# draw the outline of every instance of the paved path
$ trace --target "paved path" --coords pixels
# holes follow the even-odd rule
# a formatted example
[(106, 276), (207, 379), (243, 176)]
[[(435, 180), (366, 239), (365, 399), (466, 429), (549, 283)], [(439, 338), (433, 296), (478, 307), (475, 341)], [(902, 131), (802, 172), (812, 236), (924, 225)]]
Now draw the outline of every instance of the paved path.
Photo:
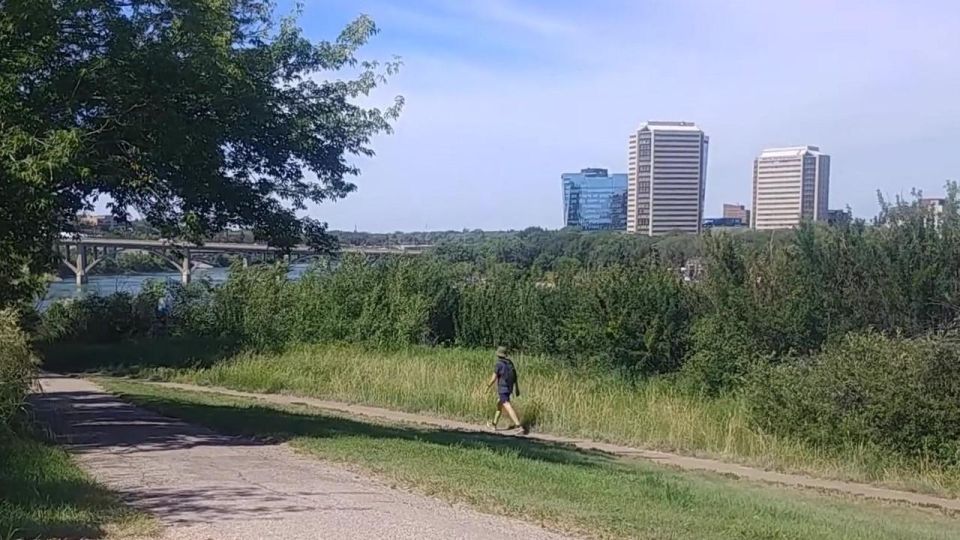
[[(775, 472), (709, 459), (691, 457), (675, 454), (540, 433), (531, 433), (525, 437), (556, 443), (568, 444), (584, 450), (599, 451), (625, 457), (644, 459), (660, 464), (686, 470), (700, 470), (732, 475), (744, 479), (788, 486), (835, 492), (870, 499), (905, 503), (960, 512), (960, 499), (952, 499), (906, 491), (877, 487), (866, 484), (816, 478), (800, 475)], [(279, 394), (262, 394), (237, 391), (224, 388), (175, 383), (152, 383), (163, 387), (257, 399), (268, 403), (294, 405), (306, 405), (324, 410), (355, 416), (362, 416), (471, 432), (490, 431), (482, 426), (420, 414), (400, 412), (393, 410), (304, 397)]]
[(82, 467), (132, 505), (155, 514), (165, 526), (164, 538), (183, 540), (280, 539), (413, 539), (486, 538), (500, 540), (508, 538), (539, 539), (560, 538), (540, 528), (515, 520), (487, 515), (429, 498), (389, 488), (375, 480), (317, 460), (299, 456), (284, 445), (271, 445), (220, 435), (203, 428), (161, 416), (116, 399), (87, 380), (50, 376), (40, 379), (41, 392), (31, 397), (40, 419), (48, 424), (56, 437), (74, 453)]

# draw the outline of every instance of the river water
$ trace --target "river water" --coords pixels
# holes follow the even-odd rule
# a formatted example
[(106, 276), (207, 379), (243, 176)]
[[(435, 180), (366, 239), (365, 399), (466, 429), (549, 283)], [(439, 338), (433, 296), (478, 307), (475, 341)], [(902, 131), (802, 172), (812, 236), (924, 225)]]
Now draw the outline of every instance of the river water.
[[(74, 280), (68, 279), (51, 283), (44, 299), (39, 305), (43, 307), (59, 300), (78, 297), (86, 295), (108, 295), (118, 292), (126, 292), (134, 294), (140, 291), (147, 281), (170, 281), (176, 283), (180, 281), (180, 273), (172, 272), (111, 275), (89, 275), (87, 284), (81, 287), (77, 286)], [(194, 270), (192, 277), (194, 281), (207, 280), (214, 284), (220, 284), (227, 280), (229, 273), (229, 268), (207, 268)], [(309, 264), (298, 264), (290, 266), (289, 279), (297, 279), (309, 268)]]

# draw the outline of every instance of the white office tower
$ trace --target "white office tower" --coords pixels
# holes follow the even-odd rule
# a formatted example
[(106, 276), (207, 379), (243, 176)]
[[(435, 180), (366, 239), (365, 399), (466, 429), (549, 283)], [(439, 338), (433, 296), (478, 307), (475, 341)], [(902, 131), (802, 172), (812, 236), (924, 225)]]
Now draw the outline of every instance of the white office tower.
[(700, 233), (702, 222), (706, 170), (709, 138), (692, 122), (679, 122), (650, 121), (644, 124), (630, 137), (629, 148), (627, 231), (650, 235), (659, 235), (673, 232)]
[(817, 146), (802, 146), (797, 147), (766, 149), (754, 161), (752, 227), (759, 230), (784, 229), (795, 227), (804, 221), (825, 221), (829, 218), (828, 201), (830, 170), (830, 156), (822, 154)]

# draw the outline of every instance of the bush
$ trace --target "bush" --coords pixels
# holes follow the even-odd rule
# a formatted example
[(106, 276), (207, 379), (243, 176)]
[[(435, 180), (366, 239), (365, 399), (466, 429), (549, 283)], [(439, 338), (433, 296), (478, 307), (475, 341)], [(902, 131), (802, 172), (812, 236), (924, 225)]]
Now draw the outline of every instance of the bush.
[(869, 332), (850, 334), (811, 360), (778, 366), (763, 370), (753, 377), (748, 389), (753, 418), (762, 427), (776, 433), (793, 436), (827, 447), (867, 444), (892, 450), (903, 455), (940, 460), (947, 463), (960, 464), (960, 338), (956, 335), (904, 339)]
[(554, 345), (557, 338), (559, 318), (567, 312), (565, 295), (551, 283), (538, 283), (519, 270), (506, 265), (496, 265), (485, 275), (468, 280), (460, 285), (458, 308), (456, 315), (456, 340), (459, 345), (470, 347), (492, 347), (498, 345), (507, 345), (515, 349), (533, 352), (547, 350)]
[(683, 367), (683, 380), (696, 391), (702, 391), (710, 395), (718, 395), (728, 390), (739, 387), (749, 374), (763, 364), (763, 359), (753, 336), (742, 319), (716, 314), (708, 314), (698, 319), (693, 325), (691, 339), (691, 354)]
[(29, 346), (24, 332), (20, 329), (16, 313), (11, 310), (1, 310), (0, 315), (0, 429), (4, 429), (12, 417), (19, 409), (28, 390), (35, 372), (35, 359)]
[(552, 324), (559, 324), (554, 350), (546, 349), (569, 359), (590, 358), (592, 365), (632, 375), (645, 375), (674, 372), (680, 368), (687, 351), (692, 314), (688, 291), (678, 277), (663, 269), (638, 267), (634, 268), (613, 267), (576, 275), (569, 283), (561, 283), (561, 287), (569, 297), (566, 312), (554, 312)]
[(106, 297), (90, 296), (53, 304), (44, 314), (38, 330), (38, 336), (41, 342), (106, 343), (150, 334), (160, 325), (160, 314), (157, 308), (165, 289), (161, 286), (147, 286), (140, 294), (134, 295), (120, 292)]
[[(214, 290), (209, 308), (216, 316), (211, 328), (221, 335), (258, 348), (275, 348), (284, 345), (291, 334), (290, 314), (295, 307), (292, 303), (297, 300), (289, 296), (289, 291), (293, 286), (286, 278), (287, 268), (282, 265), (243, 268), (234, 264), (229, 279), (222, 286)], [(201, 320), (200, 316), (183, 309), (181, 317), (189, 312), (192, 319)], [(195, 308), (197, 304), (187, 304)]]

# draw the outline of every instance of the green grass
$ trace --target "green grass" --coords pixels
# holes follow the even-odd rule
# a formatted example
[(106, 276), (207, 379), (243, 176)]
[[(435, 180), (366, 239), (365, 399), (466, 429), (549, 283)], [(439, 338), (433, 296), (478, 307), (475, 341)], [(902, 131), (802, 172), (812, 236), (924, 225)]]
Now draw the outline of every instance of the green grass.
[(149, 537), (157, 532), (157, 524), (151, 517), (123, 505), (116, 496), (95, 482), (76, 466), (67, 453), (58, 448), (22, 435), (2, 432), (0, 436), (0, 538), (120, 538)]
[(624, 460), (527, 439), (441, 430), (357, 420), (325, 414), (300, 406), (266, 406), (253, 400), (182, 391), (107, 378), (102, 384), (126, 399), (164, 414), (200, 423), (226, 433), (267, 437), (273, 440), (289, 440), (297, 449), (327, 460), (350, 464), (406, 487), (454, 502), (466, 503), (483, 510), (514, 516), (562, 530), (570, 530), (596, 537), (648, 538), (815, 538), (819, 539), (956, 538), (960, 521), (929, 510), (877, 504), (747, 483), (705, 474), (677, 472), (642, 462)]
[[(709, 398), (683, 392), (667, 380), (652, 380), (633, 386), (611, 376), (576, 373), (542, 357), (520, 356), (514, 359), (520, 372), (523, 396), (515, 402), (525, 419), (543, 431), (726, 460), (774, 470), (869, 483), (948, 496), (960, 496), (960, 468), (908, 459), (869, 446), (853, 444), (847, 449), (821, 448), (764, 433), (751, 425), (745, 402), (735, 397)], [(490, 351), (416, 348), (405, 352), (384, 352), (349, 346), (301, 346), (276, 354), (242, 354), (227, 358), (183, 356), (182, 347), (168, 347), (162, 342), (67, 349), (60, 355), (86, 367), (108, 359), (124, 363), (121, 372), (152, 379), (220, 386), (249, 391), (295, 394), (381, 406), (476, 422), (488, 419), (495, 398), (482, 387), (493, 365)]]

